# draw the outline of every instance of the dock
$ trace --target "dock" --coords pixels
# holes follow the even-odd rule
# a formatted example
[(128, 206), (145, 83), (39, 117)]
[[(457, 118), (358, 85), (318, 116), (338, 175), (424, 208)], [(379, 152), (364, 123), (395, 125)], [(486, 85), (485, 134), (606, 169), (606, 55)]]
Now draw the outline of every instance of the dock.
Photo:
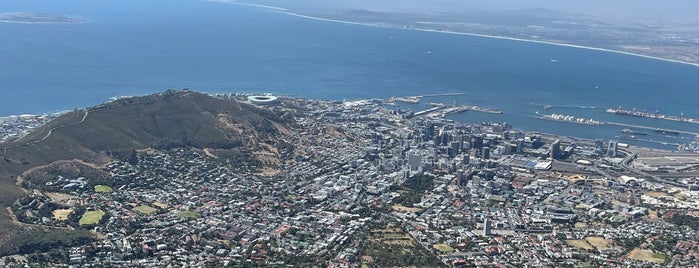
[(573, 105), (556, 105), (548, 104), (534, 103), (530, 103), (530, 105), (538, 106), (542, 106), (546, 110), (553, 108), (565, 108), (584, 109), (605, 109), (602, 107), (591, 106)]
[(681, 130), (667, 129), (652, 127), (642, 126), (638, 125), (628, 124), (613, 122), (606, 122), (607, 124), (612, 125), (620, 126), (624, 127), (642, 129), (655, 131), (674, 132), (690, 135), (697, 136), (699, 135), (699, 132), (683, 131)]
[(620, 107), (618, 108), (610, 108), (606, 110), (606, 112), (621, 115), (638, 117), (645, 118), (659, 119), (664, 120), (699, 124), (699, 119), (687, 117), (683, 114), (679, 116), (669, 115), (662, 114), (658, 112), (653, 113), (645, 111), (639, 111), (635, 109), (629, 110), (625, 110)]
[(594, 125), (598, 126), (605, 125), (620, 126), (620, 127), (640, 129), (649, 130), (657, 132), (675, 133), (682, 134), (690, 135), (694, 136), (699, 137), (699, 132), (685, 131), (681, 130), (669, 129), (630, 124), (606, 121), (600, 121), (592, 119), (586, 118), (579, 118), (574, 116), (553, 114), (549, 115), (542, 114), (538, 114), (535, 116), (527, 115), (527, 117), (538, 119), (572, 123), (579, 124), (590, 125)]
[(461, 106), (449, 106), (441, 104), (429, 109), (415, 113), (416, 116), (425, 115), (431, 117), (444, 117), (451, 114), (455, 114), (464, 112), (469, 111), (473, 111), (485, 113), (496, 114), (500, 114), (504, 113), (501, 110), (481, 107), (477, 106), (459, 105)]
[(616, 136), (616, 138), (621, 139), (628, 140), (639, 141), (643, 142), (652, 143), (669, 146), (674, 146), (676, 147), (682, 145), (679, 143), (675, 143), (662, 141), (658, 141), (649, 139), (644, 139), (632, 136), (625, 136), (621, 135), (623, 136)]
[(441, 110), (446, 108), (446, 106), (438, 106), (429, 109), (417, 112), (413, 115), (418, 116), (434, 112)]
[(413, 96), (395, 97), (395, 96), (387, 99), (384, 101), (390, 103), (395, 102), (399, 102), (411, 104), (416, 104), (420, 102), (422, 98), (433, 97), (454, 96), (466, 95), (468, 93), (444, 93), (440, 94), (435, 94), (419, 95)]
[(450, 96), (456, 96), (465, 95), (468, 93), (445, 93), (441, 94), (437, 94), (421, 95), (415, 97), (419, 97), (422, 98), (429, 97), (433, 97)]

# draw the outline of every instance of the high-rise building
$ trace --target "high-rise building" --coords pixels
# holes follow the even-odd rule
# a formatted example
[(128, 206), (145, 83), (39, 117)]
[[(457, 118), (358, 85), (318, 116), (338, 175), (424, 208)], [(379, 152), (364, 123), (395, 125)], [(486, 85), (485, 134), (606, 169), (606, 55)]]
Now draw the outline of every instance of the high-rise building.
[(451, 148), (456, 153), (460, 152), (461, 150), (462, 143), (459, 141), (453, 141), (449, 144)]
[(557, 159), (560, 155), (561, 151), (560, 144), (560, 140), (556, 140), (551, 144), (550, 151), (550, 158), (553, 159)]
[(471, 139), (471, 148), (481, 148), (483, 145), (483, 137), (481, 136), (472, 136)]
[(492, 224), (490, 219), (488, 218), (487, 217), (484, 221), (483, 232), (483, 236), (488, 236), (492, 235)]
[(488, 147), (483, 147), (481, 151), (481, 153), (482, 159), (486, 160), (490, 158), (490, 148)]
[(607, 156), (610, 157), (615, 157), (617, 156), (618, 142), (614, 140), (610, 140), (608, 144), (607, 152)]
[(602, 140), (595, 140), (595, 149), (597, 153), (601, 154), (605, 152), (604, 143)]
[(516, 147), (515, 152), (518, 153), (523, 153), (524, 151), (524, 140), (522, 139), (518, 139), (516, 142)]
[(409, 165), (411, 170), (416, 171), (414, 170), (418, 170), (419, 167), (422, 166), (423, 160), (422, 156), (418, 154), (410, 154), (408, 157), (408, 165)]

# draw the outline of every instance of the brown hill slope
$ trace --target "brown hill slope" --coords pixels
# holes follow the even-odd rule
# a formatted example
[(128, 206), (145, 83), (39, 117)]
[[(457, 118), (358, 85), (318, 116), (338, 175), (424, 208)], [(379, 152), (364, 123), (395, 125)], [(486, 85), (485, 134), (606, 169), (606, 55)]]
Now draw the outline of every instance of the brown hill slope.
[(19, 175), (35, 167), (45, 166), (58, 161), (73, 160), (100, 165), (117, 159), (126, 160), (133, 155), (134, 150), (149, 148), (166, 149), (185, 147), (203, 149), (213, 149), (206, 152), (219, 153), (218, 157), (248, 170), (261, 168), (261, 164), (253, 152), (265, 147), (259, 144), (275, 144), (276, 126), (286, 123), (271, 111), (235, 101), (218, 99), (207, 95), (187, 90), (171, 91), (147, 96), (122, 99), (87, 109), (76, 110), (62, 116), (22, 138), (11, 143), (0, 144), (0, 204), (3, 208), (0, 215), (0, 254), (15, 251), (17, 246), (12, 247), (6, 242), (17, 239), (10, 230), (23, 227), (11, 222), (10, 213), (4, 209), (25, 194), (15, 183)]

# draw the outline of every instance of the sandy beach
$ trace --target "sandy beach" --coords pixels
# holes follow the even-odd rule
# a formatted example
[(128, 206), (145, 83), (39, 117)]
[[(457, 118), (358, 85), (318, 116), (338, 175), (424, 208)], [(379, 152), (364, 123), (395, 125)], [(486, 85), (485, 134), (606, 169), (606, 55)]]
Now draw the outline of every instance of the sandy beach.
[(269, 9), (270, 11), (302, 18), (330, 22), (376, 27), (419, 31), (441, 33), (489, 38), (525, 42), (536, 43), (560, 46), (599, 51), (621, 54), (669, 62), (689, 65), (699, 67), (699, 63), (695, 63), (641, 54), (610, 49), (571, 44), (537, 40), (518, 38), (503, 36), (481, 34), (443, 30), (416, 28), (405, 28), (389, 25), (373, 23), (364, 23), (325, 18), (312, 16), (291, 12), (286, 9), (278, 7), (246, 3), (234, 1), (218, 0), (210, 0), (208, 1), (216, 2), (240, 5), (257, 7)]

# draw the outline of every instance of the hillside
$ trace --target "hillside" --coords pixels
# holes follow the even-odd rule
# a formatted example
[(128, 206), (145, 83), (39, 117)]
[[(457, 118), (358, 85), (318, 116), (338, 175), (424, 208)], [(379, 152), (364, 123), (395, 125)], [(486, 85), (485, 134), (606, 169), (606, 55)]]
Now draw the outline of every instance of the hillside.
[[(88, 164), (97, 167), (116, 160), (127, 160), (135, 154), (135, 150), (150, 148), (164, 150), (187, 147), (204, 150), (213, 157), (228, 162), (244, 170), (253, 171), (265, 168), (271, 161), (261, 161), (256, 156), (263, 150), (267, 156), (274, 151), (277, 155), (275, 134), (287, 123), (271, 111), (235, 101), (218, 99), (207, 95), (187, 90), (171, 91), (140, 97), (126, 98), (86, 109), (75, 110), (60, 117), (20, 139), (8, 144), (0, 144), (0, 153), (4, 153), (0, 165), (0, 203), (3, 207), (0, 217), (0, 247), (0, 255), (18, 249), (8, 247), (6, 241), (19, 239), (10, 230), (20, 228), (16, 223), (12, 223), (9, 212), (4, 209), (24, 195), (24, 191), (15, 184), (31, 185), (25, 181), (18, 182), (18, 177), (45, 173), (47, 168), (55, 168), (56, 164), (70, 162)], [(28, 228), (22, 228), (23, 233), (34, 233)]]

